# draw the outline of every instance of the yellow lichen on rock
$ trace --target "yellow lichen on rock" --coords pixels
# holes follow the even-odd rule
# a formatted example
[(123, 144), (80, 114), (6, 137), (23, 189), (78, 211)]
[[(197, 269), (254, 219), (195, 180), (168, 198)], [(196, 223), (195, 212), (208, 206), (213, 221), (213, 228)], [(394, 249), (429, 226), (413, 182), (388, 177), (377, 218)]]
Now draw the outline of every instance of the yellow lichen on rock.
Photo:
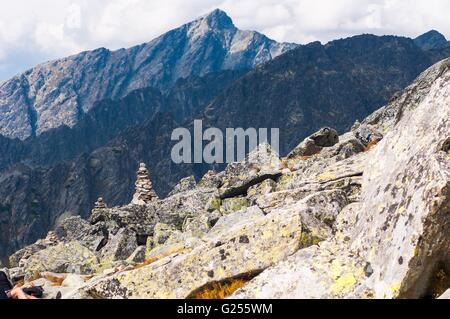
[(333, 284), (331, 288), (331, 292), (335, 295), (344, 295), (352, 291), (357, 282), (356, 278), (355, 277), (352, 273), (348, 273), (339, 277), (334, 284)]
[(342, 262), (337, 259), (332, 262), (331, 267), (331, 276), (334, 282), (330, 288), (330, 292), (333, 296), (337, 297), (341, 297), (353, 292), (355, 288), (358, 283), (364, 276), (364, 270), (356, 267), (354, 268), (348, 263)]
[(325, 172), (318, 176), (318, 180), (322, 182), (332, 180), (337, 178), (337, 176), (332, 172)]

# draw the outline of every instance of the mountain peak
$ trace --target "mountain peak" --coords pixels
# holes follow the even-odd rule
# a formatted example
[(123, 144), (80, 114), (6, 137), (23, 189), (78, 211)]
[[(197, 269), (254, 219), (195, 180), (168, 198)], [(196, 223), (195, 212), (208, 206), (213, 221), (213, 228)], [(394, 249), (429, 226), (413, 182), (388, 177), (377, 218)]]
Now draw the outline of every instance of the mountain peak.
[[(74, 127), (83, 113), (91, 110), (97, 101), (120, 98), (137, 89), (150, 86), (159, 89), (171, 88), (179, 79), (227, 70), (248, 70), (264, 63), (295, 47), (291, 44), (278, 43), (253, 31), (239, 31), (225, 12), (217, 9), (204, 16), (162, 35), (146, 44), (111, 52), (105, 49), (87, 52), (41, 65), (24, 74), (3, 83), (0, 92), (0, 134), (9, 137), (25, 139), (34, 134), (38, 136), (44, 132), (62, 126)], [(55, 84), (62, 95), (72, 97), (69, 99), (62, 99), (54, 93)], [(31, 88), (28, 96), (28, 90), (23, 90), (24, 85)], [(32, 106), (29, 101), (37, 101)], [(73, 71), (78, 75), (72, 77)]]
[(231, 21), (231, 19), (226, 12), (220, 9), (216, 9), (205, 15), (205, 17), (206, 17), (213, 20), (219, 20), (223, 19)]
[(414, 40), (416, 44), (420, 47), (425, 50), (429, 50), (441, 47), (447, 43), (447, 40), (444, 35), (439, 32), (435, 30), (431, 30), (427, 32), (418, 37)]
[(188, 36), (192, 39), (196, 39), (201, 38), (207, 34), (211, 32), (216, 33), (221, 33), (224, 31), (230, 31), (235, 32), (237, 29), (233, 23), (232, 19), (223, 11), (219, 9), (217, 9), (187, 24), (188, 31)]
[(193, 22), (206, 22), (210, 28), (215, 29), (234, 29), (236, 28), (232, 20), (227, 14), (226, 12), (220, 9), (216, 9), (211, 12), (203, 16), (195, 21)]

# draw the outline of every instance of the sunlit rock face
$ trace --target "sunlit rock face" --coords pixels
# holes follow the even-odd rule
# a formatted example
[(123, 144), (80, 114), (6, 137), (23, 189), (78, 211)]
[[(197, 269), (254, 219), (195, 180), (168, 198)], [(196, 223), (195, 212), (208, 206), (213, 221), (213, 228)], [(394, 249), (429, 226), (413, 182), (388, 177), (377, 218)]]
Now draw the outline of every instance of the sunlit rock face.
[[(448, 287), (448, 274), (450, 245), (449, 219), (450, 203), (450, 166), (449, 155), (450, 125), (448, 119), (450, 115), (450, 60), (446, 59), (425, 72), (389, 105), (367, 118), (364, 124), (372, 125), (385, 134), (383, 140), (369, 152), (364, 166), (360, 200), (345, 208), (341, 213), (335, 226), (335, 236), (315, 246), (300, 251), (275, 266), (268, 269), (235, 294), (235, 298), (408, 298), (439, 297)], [(436, 285), (436, 273), (442, 282)]]

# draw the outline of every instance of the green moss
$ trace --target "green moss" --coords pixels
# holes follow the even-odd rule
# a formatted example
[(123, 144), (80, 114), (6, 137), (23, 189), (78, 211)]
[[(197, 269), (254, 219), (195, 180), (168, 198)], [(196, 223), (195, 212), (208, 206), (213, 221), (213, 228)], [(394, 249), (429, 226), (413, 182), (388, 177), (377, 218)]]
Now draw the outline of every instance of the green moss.
[(294, 177), (293, 173), (289, 175), (284, 175), (280, 177), (278, 181), (276, 186), (275, 191), (281, 191), (286, 190), (286, 187), (293, 181)]
[(300, 237), (300, 249), (306, 248), (311, 246), (318, 245), (321, 241), (322, 243), (323, 239), (317, 236), (312, 232), (308, 230), (304, 230), (303, 229), (302, 234)]
[(104, 272), (105, 270), (113, 268), (113, 262), (112, 258), (102, 258), (99, 263), (95, 268), (95, 272), (96, 274), (100, 274)]
[(232, 213), (237, 212), (248, 207), (249, 203), (247, 198), (241, 197), (237, 197), (235, 198), (231, 198), (227, 199), (222, 202), (222, 211), (228, 214)]
[(206, 207), (206, 209), (208, 212), (212, 212), (218, 210), (220, 210), (222, 203), (221, 199), (218, 197), (213, 197), (208, 203)]

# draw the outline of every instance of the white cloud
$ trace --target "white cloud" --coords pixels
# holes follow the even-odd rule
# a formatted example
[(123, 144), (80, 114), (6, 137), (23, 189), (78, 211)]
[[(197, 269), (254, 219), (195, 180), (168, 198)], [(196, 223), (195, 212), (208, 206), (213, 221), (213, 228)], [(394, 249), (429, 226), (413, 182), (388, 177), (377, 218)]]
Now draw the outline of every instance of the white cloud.
[(431, 29), (436, 29), (450, 37), (450, 20), (447, 15), (450, 10), (450, 0), (429, 0), (425, 1), (409, 0), (189, 0), (34, 0), (0, 0), (0, 79), (4, 79), (39, 62), (99, 47), (115, 49), (148, 41), (167, 31), (193, 19), (218, 7), (228, 12), (239, 28), (257, 30), (279, 41), (303, 43), (318, 40), (325, 42), (333, 39), (362, 33), (393, 34), (414, 37)]

